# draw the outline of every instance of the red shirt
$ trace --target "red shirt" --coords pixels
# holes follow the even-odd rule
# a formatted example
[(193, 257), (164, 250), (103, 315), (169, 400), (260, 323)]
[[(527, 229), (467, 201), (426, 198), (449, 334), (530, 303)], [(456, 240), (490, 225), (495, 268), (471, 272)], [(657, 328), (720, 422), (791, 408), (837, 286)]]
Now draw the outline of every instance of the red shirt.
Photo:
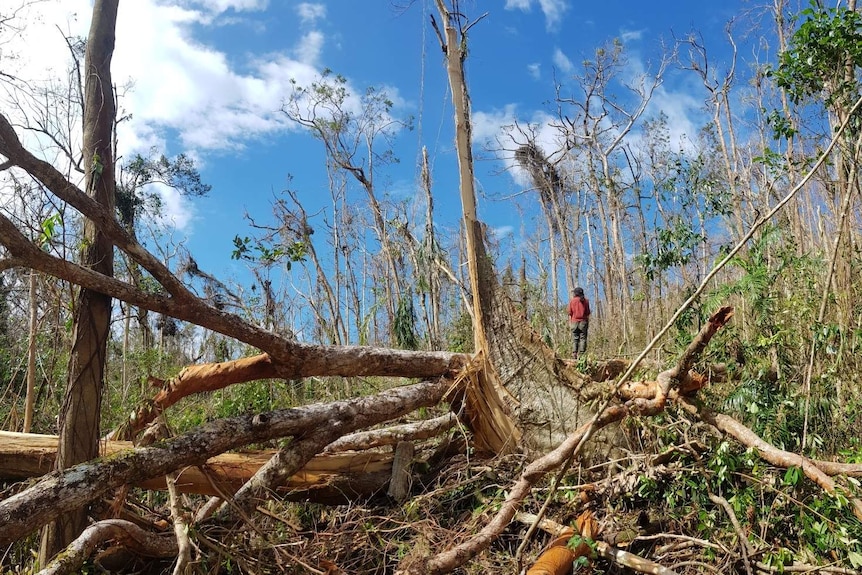
[(591, 314), (588, 300), (585, 298), (575, 297), (569, 302), (568, 309), (569, 320), (573, 323), (583, 321), (588, 321), (590, 314)]

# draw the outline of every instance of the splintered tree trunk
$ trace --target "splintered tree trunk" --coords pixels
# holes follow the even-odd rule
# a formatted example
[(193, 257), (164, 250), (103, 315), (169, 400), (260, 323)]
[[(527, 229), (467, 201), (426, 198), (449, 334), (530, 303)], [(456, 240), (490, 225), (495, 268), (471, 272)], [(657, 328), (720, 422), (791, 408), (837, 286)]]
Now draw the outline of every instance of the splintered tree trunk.
[[(57, 462), (58, 469), (63, 469), (98, 456), (101, 398), (111, 313), (111, 297), (86, 289), (81, 289), (76, 300), (73, 344), (69, 367), (69, 379), (60, 420), (60, 439)], [(114, 171), (111, 145), (115, 108), (110, 66), (115, 40), (115, 27), (119, 0), (96, 0), (93, 7), (93, 15), (85, 58), (85, 88), (83, 148), (85, 161), (91, 166), (86, 175), (86, 187), (88, 194), (112, 214), (114, 205)], [(73, 541), (86, 528), (87, 508), (81, 507), (59, 515), (56, 520), (44, 528), (39, 560), (42, 565)], [(91, 220), (84, 220), (82, 264), (108, 277), (113, 275), (113, 246)]]
[(470, 27), (462, 13), (447, 10), (444, 0), (437, 0), (437, 5), (444, 27), (443, 31), (435, 28), (446, 57), (447, 70), (455, 111), (456, 147), (458, 153), (461, 197), (466, 232), (467, 254), (473, 298), (475, 347), (477, 352), (474, 370), (466, 370), (471, 381), (466, 387), (466, 413), (477, 450), (501, 453), (520, 448), (535, 453), (548, 452), (592, 415), (576, 391), (585, 380), (565, 365), (531, 328), (523, 314), (519, 313), (497, 280), (493, 265), (486, 251), (481, 225), (477, 217), (471, 144), (470, 104), (464, 69), (467, 47), (465, 33)]
[(497, 284), (494, 268), (486, 251), (481, 223), (477, 216), (474, 180), (469, 96), (463, 64), (467, 54), (466, 31), (469, 26), (463, 22), (464, 14), (449, 11), (443, 0), (437, 0), (437, 5), (444, 27), (445, 36), (437, 29), (446, 58), (447, 70), (455, 113), (456, 144), (459, 166), (460, 191), (465, 227), (466, 248), (472, 295), (474, 343), (477, 359), (474, 370), (469, 375), (471, 381), (466, 390), (466, 411), (478, 450), (499, 453), (515, 451), (522, 435), (511, 417), (511, 405), (507, 404), (508, 395), (495, 371), (488, 343), (488, 323), (492, 315), (492, 300)]
[(437, 5), (444, 27), (445, 39), (441, 38), (446, 57), (447, 72), (450, 85), (455, 113), (456, 145), (459, 167), (459, 182), (465, 228), (467, 256), (473, 301), (474, 317), (474, 339), (476, 351), (483, 351), (487, 349), (485, 326), (485, 317), (490, 311), (490, 297), (489, 284), (493, 277), (493, 271), (487, 258), (481, 226), (477, 216), (475, 193), (470, 114), (470, 103), (463, 64), (467, 54), (466, 40), (463, 33), (455, 25), (463, 15), (450, 13), (443, 0), (437, 0)]

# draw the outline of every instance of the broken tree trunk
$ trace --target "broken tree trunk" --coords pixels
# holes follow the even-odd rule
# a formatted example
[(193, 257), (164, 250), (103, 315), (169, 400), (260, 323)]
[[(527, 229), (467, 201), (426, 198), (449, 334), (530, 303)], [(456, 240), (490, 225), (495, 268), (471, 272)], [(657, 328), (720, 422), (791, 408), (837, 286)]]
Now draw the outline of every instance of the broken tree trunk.
[(61, 472), (52, 473), (27, 489), (0, 502), (0, 545), (10, 543), (45, 525), (57, 515), (79, 508), (121, 486), (160, 477), (187, 466), (198, 466), (215, 456), (246, 445), (283, 437), (301, 435), (311, 430), (341, 424), (345, 433), (365, 428), (400, 417), (418, 408), (436, 405), (452, 385), (452, 380), (440, 379), (392, 389), (371, 396), (325, 404), (318, 404), (255, 415), (244, 416), (210, 422), (191, 432), (151, 446), (80, 464)]
[[(356, 494), (367, 494), (371, 491), (358, 491), (357, 487), (367, 483), (365, 475), (384, 476), (390, 473), (393, 454), (379, 451), (367, 451), (355, 453), (329, 453), (314, 457), (288, 480), (281, 490), (281, 494), (303, 492), (305, 497), (317, 501), (313, 490), (324, 489), (337, 480), (342, 486), (354, 486), (347, 491)], [(224, 453), (209, 459), (202, 466), (189, 466), (177, 472), (176, 487), (183, 493), (217, 496), (221, 493), (233, 494), (276, 454), (275, 449), (241, 453)], [(0, 477), (11, 479), (38, 477), (51, 472), (56, 454), (57, 436), (48, 435), (26, 434), (0, 431)], [(126, 441), (107, 441), (101, 443), (101, 456), (108, 458), (134, 450), (134, 444)], [(166, 484), (163, 476), (138, 482), (134, 486), (148, 489), (165, 490)], [(332, 499), (327, 490), (324, 503)]]
[[(140, 407), (129, 418), (127, 422), (108, 434), (107, 439), (132, 439), (162, 412), (182, 399), (194, 394), (218, 390), (234, 384), (280, 377), (281, 370), (267, 353), (253, 356), (230, 361), (188, 366), (176, 376), (168, 380), (155, 380), (160, 389), (153, 399)], [(407, 352), (400, 350), (390, 350), (348, 347), (344, 348), (331, 348), (327, 356), (331, 365), (305, 375), (361, 375), (360, 371), (365, 374), (413, 377), (429, 377), (453, 374), (469, 362), (468, 355), (445, 352)]]

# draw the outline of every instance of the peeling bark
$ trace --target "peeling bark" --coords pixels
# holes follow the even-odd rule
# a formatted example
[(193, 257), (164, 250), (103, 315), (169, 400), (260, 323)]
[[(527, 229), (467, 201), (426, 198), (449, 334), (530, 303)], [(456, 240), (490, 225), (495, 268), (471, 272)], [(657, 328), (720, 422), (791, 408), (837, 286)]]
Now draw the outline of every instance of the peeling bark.
[[(356, 453), (324, 453), (313, 458), (293, 475), (279, 492), (283, 494), (303, 492), (313, 501), (317, 492), (337, 481), (356, 486), (348, 489), (352, 493), (369, 493), (358, 488), (366, 483), (367, 475), (389, 473), (393, 456), (380, 450)], [(176, 485), (181, 493), (216, 496), (222, 493), (234, 494), (262, 467), (276, 454), (275, 449), (241, 453), (224, 453), (208, 459), (204, 465), (186, 467), (178, 471)], [(57, 436), (0, 432), (0, 478), (19, 479), (43, 476), (51, 472), (56, 454)], [(102, 457), (108, 458), (130, 452), (135, 447), (131, 442), (107, 441), (100, 444)], [(132, 484), (145, 489), (165, 490), (167, 486), (163, 476)]]
[[(231, 361), (190, 366), (185, 368), (174, 378), (161, 382), (161, 388), (151, 401), (143, 405), (122, 425), (110, 433), (105, 439), (131, 439), (166, 409), (184, 398), (194, 394), (218, 390), (234, 384), (280, 377), (281, 370), (267, 353)], [(331, 361), (322, 366), (320, 362), (299, 369), (316, 371), (305, 375), (335, 375), (330, 371), (338, 365), (342, 375), (386, 375), (410, 377), (428, 377), (445, 375), (454, 371), (469, 361), (467, 355), (444, 352), (409, 352), (370, 348), (343, 348), (331, 347), (322, 359)]]

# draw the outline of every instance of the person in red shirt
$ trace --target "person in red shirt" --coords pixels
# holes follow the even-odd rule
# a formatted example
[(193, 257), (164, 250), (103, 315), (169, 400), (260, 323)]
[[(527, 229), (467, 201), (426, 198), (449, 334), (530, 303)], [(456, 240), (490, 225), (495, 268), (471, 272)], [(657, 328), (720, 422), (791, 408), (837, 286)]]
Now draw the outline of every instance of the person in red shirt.
[(584, 290), (580, 287), (576, 287), (573, 291), (573, 296), (568, 305), (568, 314), (573, 336), (573, 358), (577, 359), (579, 355), (586, 352), (587, 337), (589, 324), (589, 319), (591, 314), (589, 302), (584, 295)]

